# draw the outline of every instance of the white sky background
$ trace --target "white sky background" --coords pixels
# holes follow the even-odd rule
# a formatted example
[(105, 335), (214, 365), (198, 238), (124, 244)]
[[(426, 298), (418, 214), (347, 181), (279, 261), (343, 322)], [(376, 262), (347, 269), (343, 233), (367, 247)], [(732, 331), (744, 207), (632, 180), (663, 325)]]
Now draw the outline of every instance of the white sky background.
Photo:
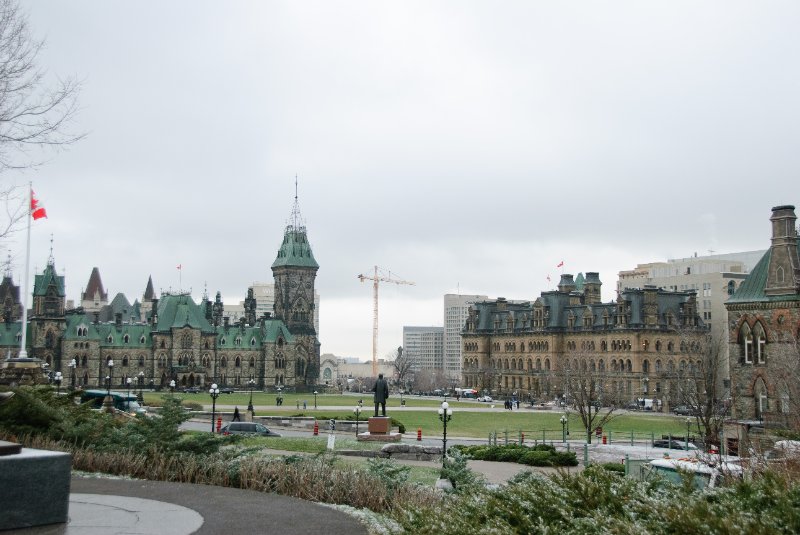
[[(442, 325), (442, 294), (460, 292), (529, 300), (557, 283), (562, 258), (567, 273), (600, 271), (605, 301), (613, 298), (617, 272), (645, 261), (768, 248), (770, 207), (798, 203), (800, 56), (800, 4), (793, 2), (243, 2), (42, 2), (25, 2), (32, 29), (48, 43), (39, 60), (52, 76), (75, 75), (85, 81), (76, 128), (90, 135), (37, 172), (6, 173), (0, 180), (20, 183), (31, 180), (50, 217), (33, 225), (32, 261), (40, 270), (46, 262), (52, 232), (57, 271), (66, 273), (68, 298), (78, 300), (93, 266), (98, 266), (106, 289), (140, 299), (150, 274), (157, 289), (179, 288), (178, 263), (183, 264), (182, 283), (199, 301), (205, 282), (228, 303), (239, 303), (252, 281), (267, 280), (292, 206), (297, 173), (301, 208), (319, 267), (322, 352), (365, 358), (371, 356), (372, 287), (356, 278), (378, 264), (417, 286), (381, 285), (380, 357), (402, 343), (402, 325)], [(24, 264), (24, 232), (10, 244), (17, 280)]]

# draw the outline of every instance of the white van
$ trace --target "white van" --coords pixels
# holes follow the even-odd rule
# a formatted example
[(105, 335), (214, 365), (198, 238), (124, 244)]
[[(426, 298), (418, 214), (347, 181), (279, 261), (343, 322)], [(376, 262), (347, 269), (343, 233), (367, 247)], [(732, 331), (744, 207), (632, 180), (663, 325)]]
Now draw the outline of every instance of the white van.
[(722, 462), (718, 464), (710, 464), (695, 458), (681, 458), (675, 459), (665, 458), (653, 460), (647, 465), (650, 473), (645, 476), (649, 478), (658, 476), (678, 485), (683, 484), (683, 474), (691, 474), (694, 486), (699, 489), (706, 488), (714, 488), (720, 486), (726, 477), (741, 479), (743, 474), (742, 466), (729, 462)]

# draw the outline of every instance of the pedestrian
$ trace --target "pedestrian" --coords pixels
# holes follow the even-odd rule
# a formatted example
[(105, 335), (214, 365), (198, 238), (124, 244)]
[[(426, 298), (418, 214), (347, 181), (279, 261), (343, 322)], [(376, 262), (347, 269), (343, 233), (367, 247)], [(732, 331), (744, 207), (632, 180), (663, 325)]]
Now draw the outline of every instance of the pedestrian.
[(240, 414), (237, 406), (234, 411), (232, 421), (236, 421), (236, 422), (240, 421)]
[(299, 400), (296, 400), (296, 407), (299, 411), (300, 407), (300, 404)]
[(307, 404), (306, 400), (303, 400), (303, 410), (306, 410), (307, 406)]

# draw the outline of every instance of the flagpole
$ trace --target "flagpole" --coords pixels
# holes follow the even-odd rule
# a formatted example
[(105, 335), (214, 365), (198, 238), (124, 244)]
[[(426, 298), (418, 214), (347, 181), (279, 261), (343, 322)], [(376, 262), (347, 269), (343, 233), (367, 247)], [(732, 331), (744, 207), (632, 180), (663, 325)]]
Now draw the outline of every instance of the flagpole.
[(28, 299), (29, 264), (30, 258), (31, 213), (32, 201), (32, 183), (29, 181), (29, 197), (27, 205), (27, 239), (25, 269), (23, 279), (23, 286), (22, 291), (24, 295), (23, 300), (20, 351), (17, 358), (23, 359), (28, 358), (26, 350), (27, 319)]

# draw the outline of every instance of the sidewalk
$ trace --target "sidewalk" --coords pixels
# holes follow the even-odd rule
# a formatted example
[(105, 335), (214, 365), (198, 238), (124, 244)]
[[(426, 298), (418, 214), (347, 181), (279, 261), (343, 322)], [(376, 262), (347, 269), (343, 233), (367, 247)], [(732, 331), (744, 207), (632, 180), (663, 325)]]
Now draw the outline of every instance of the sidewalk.
[(306, 535), (310, 533), (324, 533), (328, 535), (367, 535), (367, 530), (358, 520), (334, 509), (306, 501), (281, 495), (214, 486), (137, 480), (73, 477), (71, 483), (69, 521), (68, 525), (50, 525), (18, 530), (2, 531), (3, 535), (174, 535), (261, 534)]

